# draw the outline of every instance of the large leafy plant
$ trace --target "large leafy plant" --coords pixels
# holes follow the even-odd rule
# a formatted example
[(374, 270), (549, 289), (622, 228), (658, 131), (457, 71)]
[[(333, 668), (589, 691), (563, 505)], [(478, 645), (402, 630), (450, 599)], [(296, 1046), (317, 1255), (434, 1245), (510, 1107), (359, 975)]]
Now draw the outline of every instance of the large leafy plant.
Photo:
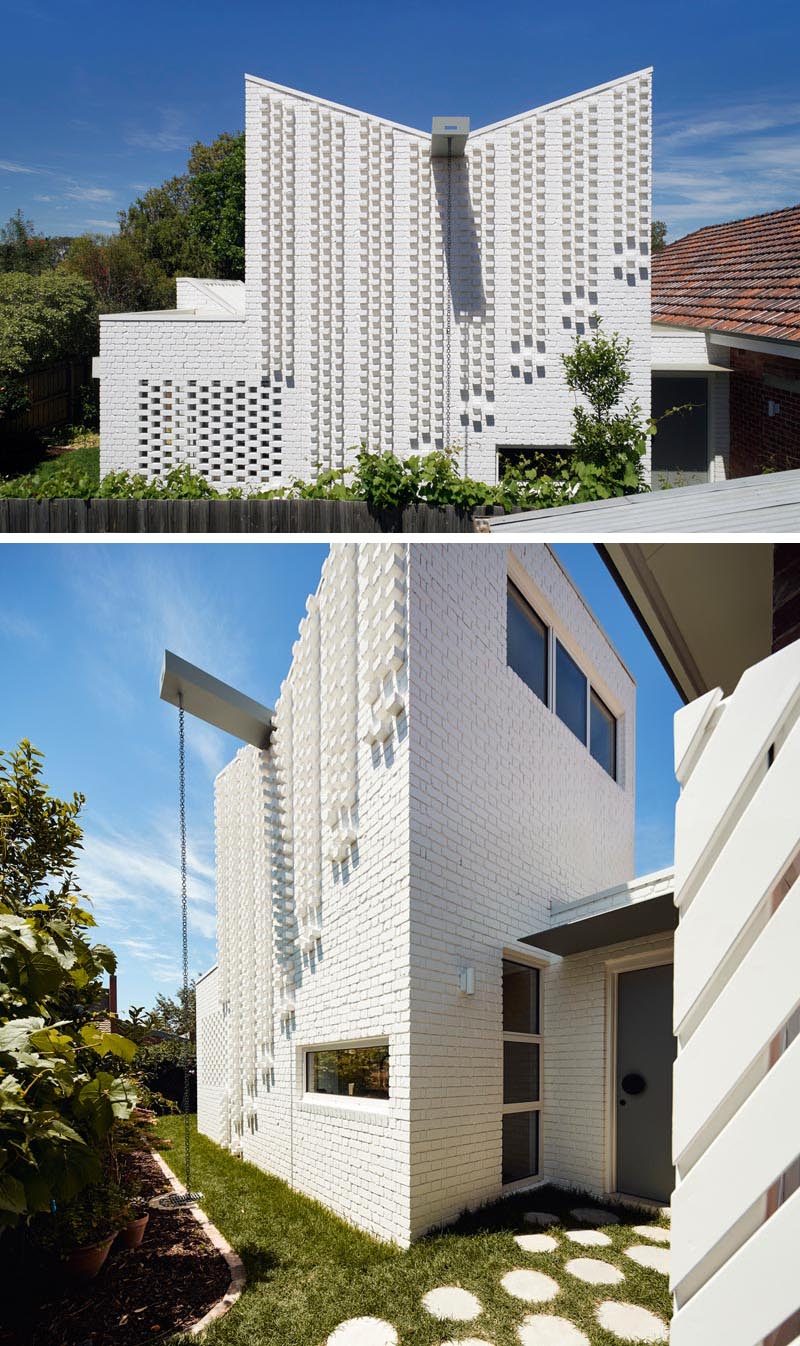
[(130, 1117), (137, 1093), (124, 1070), (136, 1051), (135, 1043), (101, 1026), (101, 978), (116, 967), (113, 952), (105, 946), (89, 942), (88, 933), (96, 922), (82, 902), (74, 870), (83, 832), (77, 820), (85, 799), (76, 793), (70, 801), (53, 797), (42, 780), (42, 755), (25, 740), (9, 755), (0, 752), (0, 1229), (70, 1201), (101, 1176), (116, 1121)]

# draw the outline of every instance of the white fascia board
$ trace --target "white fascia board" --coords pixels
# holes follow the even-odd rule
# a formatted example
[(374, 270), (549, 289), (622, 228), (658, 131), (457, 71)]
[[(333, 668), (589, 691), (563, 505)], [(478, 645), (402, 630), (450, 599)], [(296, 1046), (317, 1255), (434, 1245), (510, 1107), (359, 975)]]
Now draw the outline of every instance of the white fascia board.
[[(360, 109), (345, 105), (250, 74), (245, 74), (245, 82), (258, 85), (291, 96), (300, 100), (360, 118), (367, 117), (387, 127), (416, 137), (426, 142), (430, 142), (430, 133), (391, 120)], [(565, 106), (627, 83), (633, 79), (652, 74), (653, 66), (614, 79), (588, 89), (577, 92), (558, 100), (526, 110), (513, 116), (470, 131), (470, 138), (496, 131), (532, 116)]]
[(476, 129), (471, 132), (470, 138), (474, 140), (476, 136), (496, 131), (536, 115), (560, 108), (589, 97), (596, 96), (611, 89), (628, 83), (632, 80), (647, 75), (652, 75), (653, 67), (651, 66), (630, 73), (585, 90), (579, 91), (563, 98), (535, 107), (501, 120)]
[(670, 373), (679, 375), (683, 373), (714, 373), (729, 374), (733, 372), (730, 367), (708, 362), (692, 361), (677, 361), (669, 362), (661, 358), (651, 360), (651, 372), (658, 373)]
[(211, 313), (206, 311), (186, 310), (155, 310), (124, 313), (99, 314), (101, 322), (216, 322), (245, 322), (245, 314), (227, 313), (221, 309), (217, 312)]
[(555, 899), (551, 900), (551, 922), (555, 927), (564, 924), (564, 918), (578, 919), (646, 901), (674, 890), (674, 866), (662, 869), (576, 900), (564, 902)]
[(800, 360), (800, 343), (782, 341), (778, 339), (758, 338), (742, 334), (709, 330), (708, 334), (713, 343), (727, 347), (741, 348), (759, 353), (776, 355), (791, 359)]
[(345, 105), (250, 74), (245, 74), (245, 82), (261, 86), (311, 104), (360, 118), (368, 117), (369, 119), (389, 128), (417, 137), (426, 143), (430, 141), (430, 133), (391, 120), (360, 109)]

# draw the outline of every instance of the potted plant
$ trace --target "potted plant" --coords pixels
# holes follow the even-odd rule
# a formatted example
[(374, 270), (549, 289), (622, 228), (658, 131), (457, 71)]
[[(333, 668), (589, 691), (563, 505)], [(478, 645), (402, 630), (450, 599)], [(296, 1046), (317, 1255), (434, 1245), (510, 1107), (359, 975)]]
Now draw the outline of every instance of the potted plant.
[(119, 1246), (126, 1249), (136, 1248), (141, 1245), (149, 1218), (149, 1213), (145, 1200), (137, 1189), (131, 1197), (128, 1206), (127, 1219), (118, 1232), (117, 1239)]
[(131, 1209), (120, 1187), (111, 1181), (100, 1181), (85, 1188), (73, 1200), (56, 1209), (51, 1215), (38, 1217), (36, 1237), (40, 1247), (59, 1258), (67, 1274), (72, 1277), (87, 1280), (96, 1276), (104, 1264), (117, 1233)]

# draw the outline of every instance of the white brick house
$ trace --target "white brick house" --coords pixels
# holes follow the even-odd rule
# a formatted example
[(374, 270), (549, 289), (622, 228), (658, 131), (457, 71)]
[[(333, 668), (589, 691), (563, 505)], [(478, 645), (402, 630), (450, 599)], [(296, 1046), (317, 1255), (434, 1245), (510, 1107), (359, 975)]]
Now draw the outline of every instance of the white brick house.
[(362, 443), (405, 454), (458, 445), (465, 472), (493, 482), (503, 457), (525, 448), (569, 443), (572, 405), (560, 359), (598, 312), (609, 328), (632, 338), (633, 393), (647, 414), (650, 400), (650, 70), (643, 71), (461, 136), (431, 135), (250, 76), (246, 77), (246, 282), (180, 280), (175, 311), (107, 315), (101, 320), (100, 377), (102, 471), (125, 469), (157, 474), (184, 460), (219, 485), (281, 484), (344, 464), (350, 450)]
[[(198, 982), (199, 1129), (365, 1228), (402, 1244), (465, 1208), (547, 1178), (605, 1192), (617, 1190), (617, 1162), (609, 1116), (616, 1091), (607, 1029), (619, 974), (671, 962), (674, 914), (669, 873), (633, 881), (635, 686), (626, 668), (550, 549), (541, 545), (334, 545), (303, 622), (264, 748), (245, 746), (217, 778), (218, 966)], [(606, 944), (580, 942), (585, 919), (601, 913)], [(546, 948), (554, 924), (570, 946), (571, 957), (556, 958)], [(660, 1118), (664, 1161), (668, 1162), (669, 1104)], [(665, 1188), (631, 1194), (667, 1199), (672, 1171)]]

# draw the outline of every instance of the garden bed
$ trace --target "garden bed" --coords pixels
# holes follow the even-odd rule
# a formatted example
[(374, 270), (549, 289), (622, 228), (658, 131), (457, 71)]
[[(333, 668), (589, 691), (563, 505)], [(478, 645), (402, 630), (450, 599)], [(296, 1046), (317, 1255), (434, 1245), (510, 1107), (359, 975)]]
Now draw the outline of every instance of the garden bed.
[[(115, 1245), (97, 1278), (82, 1285), (66, 1280), (57, 1268), (26, 1264), (24, 1279), (17, 1281), (18, 1293), (12, 1298), (5, 1293), (0, 1311), (0, 1343), (5, 1346), (133, 1346), (159, 1341), (189, 1327), (227, 1292), (231, 1272), (222, 1256), (212, 1247), (190, 1210), (162, 1212), (151, 1211), (142, 1246), (129, 1251)], [(170, 1190), (169, 1183), (149, 1153), (138, 1152), (127, 1157), (131, 1177), (141, 1184), (145, 1197)]]

